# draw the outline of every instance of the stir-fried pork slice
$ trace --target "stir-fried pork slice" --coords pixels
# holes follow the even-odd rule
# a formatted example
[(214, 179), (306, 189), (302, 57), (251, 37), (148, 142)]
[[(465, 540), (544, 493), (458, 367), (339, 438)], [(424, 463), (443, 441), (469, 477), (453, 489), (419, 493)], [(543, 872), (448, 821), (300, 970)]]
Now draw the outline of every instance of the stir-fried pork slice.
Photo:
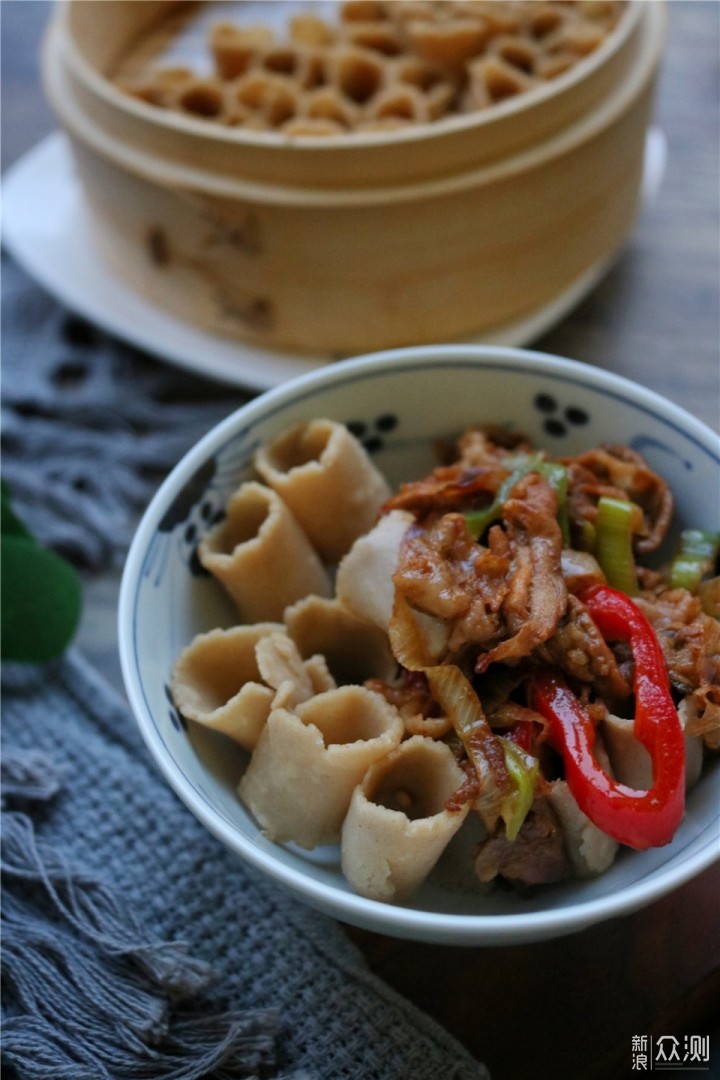
[(720, 623), (703, 611), (700, 599), (684, 589), (669, 589), (656, 594), (643, 594), (635, 599), (651, 623), (661, 645), (671, 682), (675, 689), (686, 696), (682, 703), (687, 735), (702, 735), (707, 745), (712, 748), (720, 748)]
[(450, 652), (456, 651), (466, 642), (480, 643), (500, 638), (502, 623), (499, 611), (507, 591), (508, 558), (477, 544), (470, 535), (462, 515), (452, 513), (435, 520), (429, 527), (413, 526), (407, 531), (401, 545), (398, 563), (393, 579), (396, 588), (413, 608), (452, 623), (451, 637), (447, 645)]
[(562, 534), (557, 521), (557, 496), (550, 486), (537, 472), (531, 472), (515, 484), (504, 507), (503, 518), (511, 553), (507, 592), (502, 605), (502, 613), (511, 636), (477, 659), (476, 671), (484, 671), (491, 662), (517, 660), (529, 654), (552, 636), (567, 607), (567, 588), (561, 572)]
[(509, 474), (509, 470), (499, 461), (492, 461), (476, 467), (469, 467), (459, 462), (452, 465), (439, 467), (423, 480), (401, 484), (398, 492), (383, 505), (383, 512), (394, 510), (410, 510), (420, 519), (435, 513), (442, 513), (463, 508), (467, 509), (479, 507), (489, 504), (500, 486)]
[(685, 726), (686, 735), (695, 739), (701, 739), (709, 750), (720, 750), (720, 687), (716, 685), (703, 687), (685, 697), (680, 704), (678, 712)]
[(506, 839), (504, 825), (500, 825), (487, 840), (480, 843), (476, 849), (474, 867), (478, 878), (483, 882), (489, 882), (500, 876), (509, 881), (534, 885), (551, 883), (562, 880), (571, 874), (571, 865), (566, 851), (563, 832), (558, 819), (546, 795), (539, 795), (535, 800), (515, 840), (511, 842)]
[(720, 623), (703, 612), (700, 599), (683, 588), (663, 590), (656, 595), (643, 594), (635, 598), (637, 604), (648, 618), (662, 647), (671, 681), (676, 688), (685, 693), (694, 691), (704, 685), (720, 686)]
[(455, 510), (465, 510), (481, 508), (489, 504), (500, 487), (516, 466), (517, 453), (538, 455), (524, 437), (516, 433), (490, 429), (471, 429), (458, 439), (453, 451), (449, 451), (447, 461), (421, 480), (402, 484), (398, 492), (385, 503), (384, 511), (395, 509), (411, 510), (419, 519)]
[(365, 681), (366, 688), (379, 693), (391, 704), (396, 707), (403, 721), (406, 736), (421, 735), (432, 738), (441, 738), (453, 730), (452, 721), (446, 716), (439, 713), (438, 707), (430, 692), (427, 680), (423, 672), (404, 671), (400, 685), (392, 685), (382, 680), (373, 678)]
[(597, 501), (602, 496), (630, 499), (642, 512), (642, 522), (634, 543), (636, 552), (644, 554), (657, 550), (666, 534), (673, 513), (673, 498), (669, 486), (647, 464), (641, 455), (627, 447), (609, 445), (587, 451), (576, 458), (563, 461), (568, 470), (568, 505), (571, 519), (578, 523), (587, 520), (594, 521), (597, 513)]
[(624, 676), (612, 651), (603, 638), (584, 604), (575, 596), (570, 593), (566, 612), (553, 635), (540, 649), (539, 656), (550, 664), (559, 666), (572, 676), (582, 682), (593, 683), (606, 703), (612, 704), (629, 696), (631, 688)]
[(594, 556), (587, 552), (567, 547), (563, 549), (561, 557), (561, 569), (569, 592), (578, 593), (594, 584), (602, 584), (606, 583), (606, 577)]
[(522, 434), (491, 427), (469, 429), (457, 440), (457, 451), (461, 462), (467, 467), (477, 467), (505, 461), (509, 454), (515, 455), (519, 453), (538, 453)]
[[(544, 731), (546, 725), (541, 715), (534, 710), (517, 702), (510, 700), (501, 703), (493, 702), (487, 706), (483, 695), (483, 705), (489, 722), (494, 729), (500, 729), (512, 728), (518, 725), (531, 723), (536, 726), (539, 732)], [(501, 730), (500, 734), (505, 733)]]
[(720, 621), (720, 576), (714, 576), (703, 579), (700, 583), (697, 592), (699, 598), (704, 612)]

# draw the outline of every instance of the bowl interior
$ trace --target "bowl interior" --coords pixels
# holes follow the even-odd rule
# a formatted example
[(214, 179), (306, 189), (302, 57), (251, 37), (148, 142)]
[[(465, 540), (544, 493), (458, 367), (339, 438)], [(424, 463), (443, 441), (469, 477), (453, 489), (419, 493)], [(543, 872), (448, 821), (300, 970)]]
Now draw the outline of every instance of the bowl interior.
[(720, 445), (711, 431), (663, 398), (600, 370), (534, 353), (508, 349), (439, 347), (378, 354), (314, 372), (265, 395), (228, 418), (183, 459), (159, 491), (141, 523), (127, 561), (120, 602), (120, 653), (129, 696), (146, 742), (172, 787), (207, 827), (231, 849), (312, 904), (348, 922), (400, 936), (440, 941), (488, 943), (531, 940), (562, 934), (647, 903), (708, 866), (718, 853), (717, 771), (708, 770), (690, 795), (685, 818), (671, 846), (643, 853), (624, 851), (600, 878), (548, 887), (527, 898), (500, 890), (483, 895), (469, 871), (468, 835), (462, 830), (427, 883), (405, 905), (389, 906), (357, 897), (343, 879), (336, 847), (310, 852), (269, 842), (239, 801), (235, 790), (248, 758), (224, 737), (184, 723), (173, 707), (168, 690), (169, 673), (179, 652), (198, 632), (234, 623), (233, 611), (217, 583), (199, 570), (195, 554), (198, 539), (217, 517), (233, 489), (249, 474), (256, 447), (300, 418), (328, 417), (351, 425), (391, 483), (419, 477), (435, 465), (434, 442), (482, 422), (517, 429), (554, 454), (571, 454), (602, 442), (622, 443), (638, 450), (669, 483), (676, 497), (676, 526), (715, 528), (720, 517)]

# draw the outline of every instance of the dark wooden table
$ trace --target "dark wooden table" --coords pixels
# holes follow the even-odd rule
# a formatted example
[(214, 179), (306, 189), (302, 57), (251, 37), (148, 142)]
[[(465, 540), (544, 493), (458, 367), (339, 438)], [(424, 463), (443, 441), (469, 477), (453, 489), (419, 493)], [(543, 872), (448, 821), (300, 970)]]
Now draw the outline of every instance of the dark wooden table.
[[(463, 948), (422, 945), (351, 930), (373, 969), (441, 1022), (490, 1067), (494, 1080), (618, 1080), (637, 1075), (632, 1056), (633, 1037), (696, 1034), (712, 1036), (708, 1076), (720, 1076), (720, 864), (671, 895), (637, 913), (555, 941), (514, 947)], [(670, 0), (667, 51), (658, 89), (655, 122), (668, 140), (667, 168), (657, 197), (643, 212), (621, 258), (592, 294), (564, 321), (536, 343), (539, 348), (601, 366), (653, 387), (717, 430), (720, 426), (720, 392), (719, 61), (720, 4), (713, 0)], [(37, 45), (51, 5), (40, 0), (2, 0), (2, 171), (56, 126), (43, 97), (37, 71)], [(80, 644), (114, 683), (120, 683), (114, 636), (117, 579), (108, 577), (89, 587)]]

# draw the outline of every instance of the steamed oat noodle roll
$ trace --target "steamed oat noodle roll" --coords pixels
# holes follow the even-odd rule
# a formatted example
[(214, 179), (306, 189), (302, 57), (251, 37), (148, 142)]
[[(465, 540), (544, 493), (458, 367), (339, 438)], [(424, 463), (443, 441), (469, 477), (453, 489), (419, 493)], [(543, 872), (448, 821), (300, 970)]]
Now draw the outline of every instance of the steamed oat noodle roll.
[(235, 602), (244, 622), (279, 620), (288, 605), (311, 593), (328, 596), (331, 590), (328, 576), (309, 540), (280, 496), (271, 489), (251, 480), (241, 485), (229, 500), (226, 519), (204, 537), (198, 548), (199, 560), (223, 585)]
[(486, 109), (545, 85), (601, 46), (616, 25), (626, 4), (621, 0), (571, 0), (561, 3), (526, 0), (477, 2), (417, 0), (349, 1), (336, 8), (337, 17), (326, 19), (307, 11), (288, 18), (286, 32), (278, 36), (270, 26), (250, 26), (225, 20), (212, 25), (207, 42), (212, 68), (209, 76), (194, 75), (191, 70), (156, 67), (157, 41), (152, 36), (126, 59), (116, 81), (127, 92), (155, 106), (173, 109), (207, 121), (262, 131), (281, 131), (289, 136), (346, 135), (355, 132), (385, 130), (439, 121), (446, 117)]
[(266, 684), (274, 689), (276, 693), (272, 704), (273, 708), (281, 707), (292, 709), (316, 694), (335, 688), (336, 684), (323, 657), (317, 653), (304, 661), (292, 639), (286, 633), (278, 632), (263, 637), (256, 646), (255, 653), (259, 670)]
[(281, 625), (273, 622), (225, 629), (219, 628), (197, 635), (178, 657), (171, 676), (171, 694), (176, 707), (185, 718), (227, 735), (248, 750), (253, 749), (272, 707), (275, 691), (263, 683), (256, 657), (256, 647), (263, 638), (283, 629)]
[(384, 514), (370, 531), (356, 540), (338, 566), (335, 585), (336, 596), (342, 604), (386, 633), (389, 631), (395, 597), (393, 578), (398, 562), (400, 547), (406, 531), (415, 520), (413, 514), (406, 510), (394, 509)]
[(597, 876), (607, 870), (614, 860), (619, 849), (618, 843), (592, 823), (579, 807), (565, 780), (555, 780), (548, 784), (548, 796), (549, 802), (562, 828), (565, 850), (576, 876), (581, 878)]
[[(428, 664), (435, 662), (445, 652), (448, 636), (448, 627), (441, 619), (413, 609), (396, 593), (393, 576), (398, 564), (401, 544), (408, 527), (414, 520), (413, 515), (405, 511), (394, 509), (381, 517), (376, 525), (365, 535), (357, 539), (338, 566), (335, 584), (337, 598), (342, 605), (390, 636), (392, 648), (393, 625), (398, 625), (400, 605), (404, 610), (403, 621), (415, 623), (419, 640), (423, 642)], [(393, 650), (398, 660), (403, 661), (395, 646)]]
[(261, 448), (256, 455), (255, 465), (263, 480), (282, 497), (324, 561), (334, 564), (348, 551), (355, 539), (369, 530), (375, 522), (380, 508), (391, 492), (387, 482), (376, 468), (362, 445), (344, 425), (327, 419), (319, 419), (298, 424)]
[(392, 753), (371, 767), (354, 792), (342, 831), (342, 869), (349, 882), (360, 895), (380, 901), (391, 902), (406, 899), (422, 884), (463, 822), (468, 812), (469, 803), (456, 810), (446, 810), (446, 802), (461, 786), (464, 776), (447, 744), (417, 735), (405, 741)]
[[(635, 736), (633, 718), (620, 717), (608, 712), (605, 717), (600, 728), (603, 745), (610, 761), (606, 767), (617, 780), (631, 788), (646, 790), (652, 788), (653, 778), (652, 759), (647, 749)], [(699, 779), (703, 763), (703, 748), (701, 740), (685, 735), (685, 791), (690, 791)], [(681, 723), (683, 721), (682, 710), (680, 712)]]
[[(285, 610), (284, 619), (289, 634), (303, 658), (309, 658), (318, 654), (324, 658), (331, 675), (338, 685), (362, 684), (369, 678), (393, 679), (397, 670), (397, 663), (391, 651), (388, 636), (376, 626), (348, 609), (337, 600), (308, 596)], [(372, 582), (368, 582), (366, 587), (373, 588)]]
[(353, 790), (370, 766), (399, 745), (404, 729), (397, 710), (378, 694), (359, 686), (346, 686), (322, 693), (301, 704), (293, 711), (282, 708), (272, 709), (238, 790), (239, 796), (271, 840), (293, 841), (306, 850), (338, 841)]

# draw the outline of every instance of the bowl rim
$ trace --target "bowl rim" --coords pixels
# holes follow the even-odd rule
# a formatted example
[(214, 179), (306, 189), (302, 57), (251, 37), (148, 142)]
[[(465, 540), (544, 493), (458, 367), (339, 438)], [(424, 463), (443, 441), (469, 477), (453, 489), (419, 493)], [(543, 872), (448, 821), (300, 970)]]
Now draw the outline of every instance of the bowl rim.
[(594, 73), (620, 48), (646, 13), (661, 6), (664, 0), (648, 4), (647, 0), (629, 0), (617, 24), (600, 45), (565, 72), (524, 94), (504, 100), (481, 112), (445, 117), (440, 124), (435, 121), (390, 131), (350, 132), (341, 136), (290, 136), (274, 131), (267, 132), (212, 124), (184, 114), (157, 109), (122, 92), (83, 55), (70, 29), (70, 8), (78, 0), (61, 0), (57, 7), (56, 24), (64, 33), (63, 45), (78, 77), (108, 105), (144, 121), (151, 120), (168, 129), (239, 146), (288, 149), (299, 148), (309, 151), (356, 149), (360, 151), (400, 143), (424, 142), (438, 134), (450, 135), (470, 129), (486, 127), (547, 101), (565, 92), (572, 93), (576, 86)]
[[(176, 492), (211, 454), (221, 446), (241, 423), (244, 427), (323, 385), (336, 385), (371, 373), (416, 366), (431, 367), (446, 360), (472, 369), (505, 363), (517, 370), (542, 373), (613, 393), (645, 411), (652, 411), (708, 452), (720, 468), (720, 437), (700, 420), (653, 390), (620, 375), (578, 361), (531, 349), (477, 345), (429, 345), (386, 350), (364, 354), (302, 375), (265, 392), (229, 414), (186, 453), (161, 484), (142, 517), (131, 544), (123, 570), (118, 608), (118, 635), (121, 670), (131, 710), (147, 748), (169, 785), (210, 833), (241, 858), (304, 901), (342, 921), (398, 937), (452, 944), (499, 944), (522, 943), (572, 933), (599, 922), (637, 910), (678, 888), (720, 859), (720, 842), (694, 851), (669, 870), (661, 866), (614, 893), (554, 909), (524, 913), (471, 915), (434, 912), (374, 901), (307, 877), (302, 871), (280, 862), (273, 853), (251, 843), (189, 785), (179, 764), (167, 757), (133, 661), (134, 604), (148, 545)], [(720, 831), (718, 819), (706, 824), (695, 843), (709, 830)]]

